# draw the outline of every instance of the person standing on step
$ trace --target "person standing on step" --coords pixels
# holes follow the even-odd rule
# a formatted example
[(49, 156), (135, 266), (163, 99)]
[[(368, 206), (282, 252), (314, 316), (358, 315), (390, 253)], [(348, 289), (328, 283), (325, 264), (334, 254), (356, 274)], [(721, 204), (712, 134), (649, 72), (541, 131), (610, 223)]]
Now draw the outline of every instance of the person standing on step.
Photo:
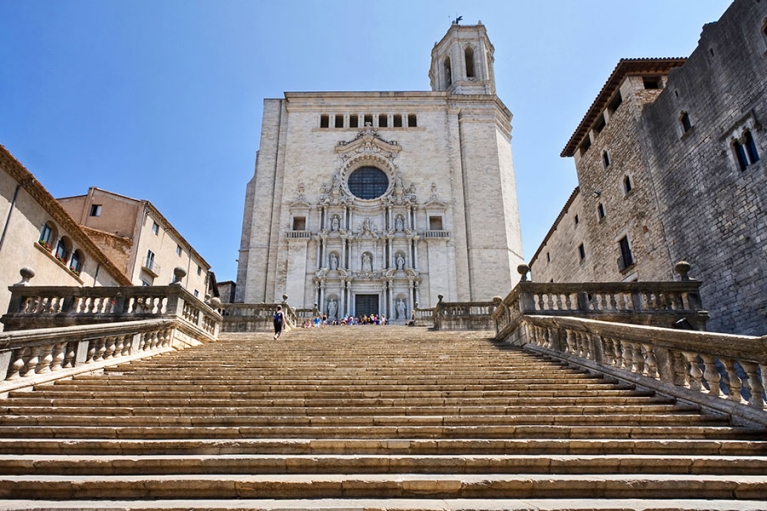
[(278, 339), (281, 334), (283, 328), (284, 322), (284, 317), (281, 305), (278, 305), (275, 312), (273, 316), (273, 323), (275, 332), (274, 337), (275, 340)]

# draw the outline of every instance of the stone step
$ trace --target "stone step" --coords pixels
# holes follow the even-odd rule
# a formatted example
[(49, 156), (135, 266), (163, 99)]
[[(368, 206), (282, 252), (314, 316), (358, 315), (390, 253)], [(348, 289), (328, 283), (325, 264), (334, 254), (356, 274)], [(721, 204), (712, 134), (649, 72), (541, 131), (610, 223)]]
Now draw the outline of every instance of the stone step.
[(194, 499), (164, 500), (160, 499), (144, 500), (119, 500), (97, 501), (92, 500), (54, 501), (39, 500), (31, 501), (16, 501), (0, 500), (0, 509), (12, 509), (20, 511), (121, 511), (129, 509), (133, 511), (222, 511), (237, 510), (260, 511), (368, 511), (375, 510), (400, 511), (624, 511), (765, 511), (764, 502), (739, 500), (663, 499), (538, 499), (430, 499), (418, 497), (405, 499), (382, 499), (378, 498), (360, 499), (315, 499), (311, 500), (279, 499)]
[(279, 439), (289, 438), (306, 439), (312, 438), (321, 439), (511, 439), (720, 439), (755, 440), (764, 438), (764, 432), (735, 427), (702, 425), (696, 426), (677, 425), (672, 427), (660, 425), (640, 426), (587, 426), (540, 425), (450, 426), (413, 426), (409, 424), (381, 426), (323, 426), (321, 417), (311, 419), (317, 422), (317, 426), (265, 426), (261, 427), (241, 426), (224, 426), (216, 427), (192, 425), (154, 426), (113, 426), (106, 421), (105, 425), (90, 425), (86, 422), (81, 425), (36, 425), (0, 426), (0, 438), (54, 438), (189, 439), (219, 438), (224, 439), (244, 438)]
[(141, 456), (119, 455), (58, 456), (32, 455), (0, 455), (0, 475), (94, 475), (233, 474), (335, 474), (354, 473), (377, 474), (553, 474), (657, 474), (760, 475), (767, 474), (767, 457), (667, 455), (480, 455), (408, 455), (388, 454), (384, 455), (356, 454), (268, 455), (218, 454), (214, 455), (145, 455)]
[(628, 499), (730, 499), (767, 500), (767, 476), (741, 475), (627, 474), (605, 474), (591, 475), (569, 474), (366, 474), (349, 473), (345, 474), (252, 475), (240, 474), (191, 475), (39, 476), (0, 476), (0, 499), (28, 499), (31, 494), (37, 499), (204, 499), (267, 498), (271, 499), (369, 498), (467, 498), (520, 499), (531, 498)]
[(39, 409), (40, 415), (0, 415), (0, 426), (88, 425), (133, 426), (155, 425), (168, 426), (172, 425), (206, 427), (282, 427), (305, 426), (321, 427), (386, 426), (424, 427), (429, 426), (452, 427), (467, 426), (486, 427), (545, 426), (628, 426), (716, 426), (729, 427), (729, 423), (718, 417), (710, 417), (696, 414), (588, 415), (478, 415), (482, 410), (476, 410), (477, 414), (443, 416), (439, 415), (320, 415), (296, 414), (284, 416), (270, 414), (268, 410), (260, 410), (258, 415), (241, 408), (188, 410), (168, 408), (122, 409), (96, 408), (75, 414), (68, 409)]
[(518, 454), (639, 455), (673, 455), (686, 453), (697, 456), (732, 456), (736, 455), (767, 456), (767, 443), (758, 441), (709, 439), (704, 440), (646, 439), (459, 439), (383, 439), (379, 440), (349, 439), (196, 439), (100, 439), (88, 440), (74, 438), (46, 439), (0, 438), (0, 454), (33, 454), (106, 455), (127, 454), (131, 455), (156, 454), (281, 454), (417, 454), (424, 455), (447, 454)]

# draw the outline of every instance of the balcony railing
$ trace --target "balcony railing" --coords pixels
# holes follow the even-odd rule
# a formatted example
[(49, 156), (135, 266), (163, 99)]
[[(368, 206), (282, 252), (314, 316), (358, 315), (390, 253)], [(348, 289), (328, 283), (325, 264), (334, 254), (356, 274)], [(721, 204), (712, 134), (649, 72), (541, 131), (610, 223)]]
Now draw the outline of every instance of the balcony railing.
[(450, 231), (446, 230), (427, 230), (422, 233), (422, 238), (430, 239), (450, 238)]
[(142, 268), (144, 269), (155, 277), (159, 277), (161, 268), (159, 264), (155, 262), (153, 258), (146, 258), (143, 263)]
[(311, 232), (303, 230), (296, 230), (294, 231), (286, 231), (286, 238), (291, 239), (311, 239)]

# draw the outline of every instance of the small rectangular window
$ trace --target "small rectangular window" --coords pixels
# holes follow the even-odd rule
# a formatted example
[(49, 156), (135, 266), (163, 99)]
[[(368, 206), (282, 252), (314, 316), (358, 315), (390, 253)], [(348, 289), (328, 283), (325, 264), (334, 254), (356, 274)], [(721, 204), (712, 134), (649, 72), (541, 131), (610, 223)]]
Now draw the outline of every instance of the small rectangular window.
[(196, 289), (194, 289), (193, 293), (196, 298), (200, 297), (199, 296), (199, 291)]
[(379, 127), (384, 127), (382, 128), (388, 127), (388, 115), (386, 114), (379, 114), (378, 119), (378, 123)]
[(416, 114), (409, 114), (408, 117), (408, 127), (417, 127), (417, 121)]
[(442, 216), (430, 216), (429, 219), (429, 226), (430, 230), (443, 230)]
[(102, 205), (92, 204), (90, 210), (90, 216), (93, 217), (99, 217), (101, 213), (102, 209)]
[(576, 226), (579, 224), (579, 216), (576, 214), (574, 217), (574, 222)]
[(373, 118), (372, 114), (365, 114), (364, 119), (364, 126), (373, 126)]
[(294, 217), (293, 220), (293, 226), (292, 226), (294, 231), (305, 231), (306, 229), (306, 217)]
[(578, 248), (578, 249), (580, 260), (584, 260), (585, 258), (586, 257), (584, 244), (580, 244)]
[(159, 233), (159, 225), (157, 222), (153, 222), (152, 228), (152, 232), (156, 235), (160, 234)]
[(609, 104), (608, 107), (608, 111), (611, 115), (612, 114), (617, 110), (622, 103), (622, 97), (620, 91), (619, 91)]
[(591, 141), (589, 136), (587, 135), (584, 139), (579, 147), (580, 151), (581, 151), (581, 155), (584, 155), (589, 148), (591, 147)]
[(343, 128), (344, 126), (344, 118), (343, 114), (336, 114), (335, 117), (335, 128)]
[(689, 115), (687, 112), (682, 112), (680, 116), (680, 121), (682, 125), (684, 133), (686, 133), (690, 131), (692, 127), (692, 126)]
[(599, 203), (598, 206), (597, 211), (598, 209), (598, 217), (600, 221), (606, 217), (604, 205), (601, 203)]
[(598, 134), (602, 132), (606, 125), (606, 123), (605, 118), (603, 114), (600, 114), (594, 125), (594, 130), (596, 134)]
[(549, 252), (546, 253), (547, 263), (551, 261), (551, 257)]
[(402, 115), (400, 114), (395, 114), (393, 117), (393, 127), (397, 128), (401, 128), (403, 126), (402, 121)]
[(202, 270), (201, 266), (198, 265), (197, 268), (197, 275), (200, 276), (201, 276), (202, 272)]
[(359, 126), (359, 116), (357, 115), (350, 115), (349, 120), (349, 124), (350, 128), (358, 128)]
[(660, 77), (644, 77), (643, 82), (644, 88), (649, 90), (658, 89), (662, 89), (662, 82)]
[(181, 256), (183, 251), (182, 252), (182, 247), (179, 245), (177, 245), (176, 252), (179, 257)]
[(329, 126), (329, 116), (325, 114), (322, 114), (320, 118), (320, 128), (328, 128)]
[(634, 263), (633, 257), (628, 239), (625, 235), (624, 237), (619, 240), (620, 258), (619, 256), (618, 262), (619, 270), (621, 271), (633, 265)]

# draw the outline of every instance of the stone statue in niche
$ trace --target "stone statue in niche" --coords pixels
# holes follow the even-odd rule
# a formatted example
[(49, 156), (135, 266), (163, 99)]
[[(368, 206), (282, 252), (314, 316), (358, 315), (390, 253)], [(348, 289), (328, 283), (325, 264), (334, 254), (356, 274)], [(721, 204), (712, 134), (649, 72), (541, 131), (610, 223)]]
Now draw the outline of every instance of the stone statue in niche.
[(404, 219), (402, 215), (397, 215), (396, 219), (395, 220), (395, 227), (396, 231), (402, 231), (404, 228)]
[(332, 218), (331, 223), (331, 230), (336, 232), (339, 228), (340, 222), (338, 215), (334, 215)]
[(365, 253), (362, 257), (362, 271), (368, 273), (372, 272), (372, 259), (370, 255), (371, 254)]
[(397, 319), (405, 319), (406, 317), (406, 306), (405, 301), (401, 298), (400, 297), (397, 301), (396, 305)]
[(332, 319), (336, 319), (337, 307), (337, 303), (335, 299), (330, 299), (329, 303), (328, 304), (328, 317)]
[(405, 261), (404, 257), (400, 254), (398, 254), (396, 258), (396, 262), (397, 270), (404, 270)]
[(333, 270), (337, 270), (338, 266), (338, 256), (334, 253), (332, 253), (330, 257), (330, 269)]

